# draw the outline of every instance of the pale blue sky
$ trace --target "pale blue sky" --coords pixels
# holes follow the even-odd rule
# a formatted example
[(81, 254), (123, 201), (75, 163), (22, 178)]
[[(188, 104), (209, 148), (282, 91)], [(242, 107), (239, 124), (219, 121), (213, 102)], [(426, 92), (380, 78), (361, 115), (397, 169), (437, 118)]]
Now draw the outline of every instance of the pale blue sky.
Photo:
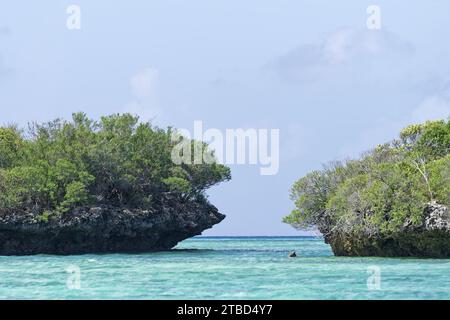
[[(235, 0), (85, 1), (18, 1), (0, 4), (0, 122), (25, 124), (29, 121), (44, 121), (59, 117), (69, 118), (72, 111), (84, 111), (95, 118), (105, 114), (128, 111), (135, 112), (161, 126), (171, 125), (191, 129), (195, 120), (202, 120), (206, 128), (279, 128), (281, 139), (281, 161), (279, 175), (261, 177), (257, 166), (232, 166), (233, 180), (209, 191), (211, 201), (227, 216), (227, 220), (204, 234), (211, 235), (297, 235), (297, 231), (281, 223), (281, 218), (290, 211), (289, 188), (296, 179), (327, 161), (356, 155), (380, 142), (394, 138), (401, 127), (409, 123), (448, 116), (450, 112), (450, 2), (445, 0), (423, 1), (363, 1)], [(366, 30), (366, 7), (372, 4), (380, 5), (382, 27), (380, 31)], [(71, 3), (81, 6), (81, 30), (71, 31), (66, 28), (66, 9)]]

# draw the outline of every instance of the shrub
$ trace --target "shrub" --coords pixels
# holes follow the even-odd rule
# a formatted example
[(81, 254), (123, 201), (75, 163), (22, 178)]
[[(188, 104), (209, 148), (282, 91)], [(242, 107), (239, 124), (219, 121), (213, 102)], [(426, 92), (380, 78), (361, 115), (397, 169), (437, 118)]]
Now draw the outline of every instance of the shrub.
[(0, 209), (21, 209), (39, 214), (46, 212), (68, 211), (76, 206), (106, 204), (117, 206), (138, 207), (152, 206), (169, 194), (182, 200), (203, 198), (206, 188), (231, 178), (229, 168), (219, 164), (174, 164), (171, 159), (171, 152), (175, 144), (171, 139), (172, 129), (164, 130), (153, 126), (149, 123), (140, 123), (138, 118), (129, 114), (105, 116), (98, 121), (90, 120), (84, 113), (75, 113), (71, 121), (57, 120), (42, 124), (32, 124), (26, 135), (13, 127), (0, 128)]
[[(343, 228), (351, 228), (370, 233), (374, 231), (373, 226), (376, 226), (376, 232), (392, 233), (401, 230), (406, 223), (418, 225), (422, 222), (424, 209), (427, 202), (436, 201), (450, 206), (450, 121), (435, 121), (406, 127), (400, 134), (400, 139), (377, 147), (358, 160), (352, 160), (342, 163), (334, 163), (319, 171), (314, 171), (297, 181), (291, 189), (291, 198), (295, 203), (295, 209), (283, 220), (297, 227), (310, 227), (314, 225), (327, 230)], [(327, 219), (324, 225), (324, 215)]]

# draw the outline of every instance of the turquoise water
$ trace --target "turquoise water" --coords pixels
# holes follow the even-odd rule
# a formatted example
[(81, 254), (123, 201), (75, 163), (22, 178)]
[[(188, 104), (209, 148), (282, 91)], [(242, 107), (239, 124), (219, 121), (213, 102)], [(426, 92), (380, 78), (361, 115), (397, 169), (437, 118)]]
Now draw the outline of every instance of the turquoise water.
[[(0, 257), (0, 299), (7, 299), (293, 299), (450, 299), (450, 260), (414, 259), (356, 258), (334, 257), (330, 249), (320, 238), (196, 238), (184, 241), (171, 252), (140, 254), (125, 254), (58, 256), (43, 255), (23, 257)], [(286, 256), (290, 250), (296, 250), (301, 257), (291, 259)]]

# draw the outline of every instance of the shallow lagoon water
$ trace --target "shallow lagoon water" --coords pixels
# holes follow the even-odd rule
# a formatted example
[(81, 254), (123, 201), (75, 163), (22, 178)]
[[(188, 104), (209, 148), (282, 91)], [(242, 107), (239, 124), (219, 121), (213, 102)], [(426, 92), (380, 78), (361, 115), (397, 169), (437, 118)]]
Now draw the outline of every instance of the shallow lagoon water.
[[(0, 299), (450, 299), (450, 260), (334, 257), (329, 246), (323, 243), (323, 239), (310, 237), (253, 237), (192, 238), (181, 243), (173, 251), (141, 254), (118, 254), (63, 256), (42, 255), (17, 257), (0, 256)], [(298, 251), (299, 258), (287, 258), (290, 250)], [(77, 276), (79, 270), (79, 282)]]

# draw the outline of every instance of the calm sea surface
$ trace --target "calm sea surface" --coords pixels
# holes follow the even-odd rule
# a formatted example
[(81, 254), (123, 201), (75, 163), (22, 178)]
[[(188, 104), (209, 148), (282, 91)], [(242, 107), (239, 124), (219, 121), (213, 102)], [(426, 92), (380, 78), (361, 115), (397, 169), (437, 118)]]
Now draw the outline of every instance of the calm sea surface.
[[(169, 252), (142, 254), (123, 254), (60, 256), (43, 255), (22, 257), (0, 257), (0, 299), (288, 299), (450, 299), (450, 260), (415, 259), (355, 258), (334, 257), (329, 246), (323, 243), (323, 239), (303, 237), (290, 238), (274, 237), (252, 238), (194, 238), (180, 243), (175, 250)], [(299, 258), (287, 258), (290, 250), (298, 251)]]

